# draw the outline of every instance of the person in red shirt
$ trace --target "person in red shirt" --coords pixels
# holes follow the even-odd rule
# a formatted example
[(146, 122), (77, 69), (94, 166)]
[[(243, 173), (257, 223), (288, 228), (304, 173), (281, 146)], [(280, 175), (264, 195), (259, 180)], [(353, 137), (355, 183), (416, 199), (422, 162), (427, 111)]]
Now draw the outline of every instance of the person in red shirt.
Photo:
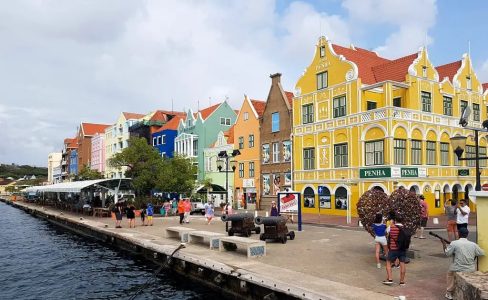
[(180, 219), (180, 224), (183, 224), (185, 209), (184, 203), (183, 199), (180, 199), (178, 203), (177, 208)]
[(400, 228), (404, 227), (402, 224), (403, 220), (401, 216), (395, 216), (393, 223), (387, 230), (388, 234), (388, 248), (389, 248), (386, 266), (387, 277), (388, 278), (381, 283), (388, 285), (393, 285), (392, 273), (392, 269), (391, 265), (398, 259), (400, 263), (400, 286), (405, 285), (405, 281), (406, 267), (405, 263), (406, 259), (406, 250), (399, 249), (397, 242), (400, 232)]
[(191, 205), (190, 199), (188, 197), (184, 202), (184, 221), (185, 223), (189, 223), (190, 219)]
[[(425, 239), (424, 234), (423, 236), (424, 230), (425, 226), (426, 227), (429, 215), (428, 212), (428, 205), (426, 201), (425, 202), (425, 197), (422, 195), (419, 196), (420, 201), (421, 211), (420, 231), (420, 235), (419, 238), (421, 239)], [(417, 232), (414, 237), (417, 238), (418, 236), (418, 232)]]

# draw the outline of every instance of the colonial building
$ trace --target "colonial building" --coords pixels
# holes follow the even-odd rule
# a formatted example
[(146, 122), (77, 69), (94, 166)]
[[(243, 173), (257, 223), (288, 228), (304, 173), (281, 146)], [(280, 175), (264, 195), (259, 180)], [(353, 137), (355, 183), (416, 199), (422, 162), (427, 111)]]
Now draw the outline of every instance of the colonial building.
[(292, 154), (291, 147), (292, 106), (293, 93), (285, 91), (281, 84), (281, 74), (277, 73), (270, 76), (272, 80), (271, 86), (260, 123), (261, 173), (261, 201), (260, 209), (269, 209), (272, 200), (276, 200), (276, 193), (292, 186), (291, 169)]
[(164, 125), (176, 116), (184, 116), (184, 113), (180, 112), (160, 110), (157, 110), (146, 115), (135, 123), (129, 128), (130, 136), (133, 137), (141, 137), (145, 138), (148, 144), (151, 144), (152, 139), (152, 135)]
[(54, 169), (56, 168), (60, 170), (61, 163), (62, 157), (62, 153), (60, 152), (53, 152), (48, 155), (48, 184), (53, 184), (54, 182)]
[(104, 174), (105, 174), (105, 133), (97, 133), (92, 137), (91, 144), (91, 164), (90, 168), (99, 172), (103, 175)]
[(203, 150), (214, 144), (220, 131), (227, 132), (235, 122), (236, 118), (236, 113), (225, 100), (224, 102), (217, 104), (194, 113), (191, 109), (187, 111), (186, 117), (180, 121), (178, 129), (178, 135), (175, 140), (175, 153), (188, 157), (193, 158), (194, 162), (198, 166), (197, 180), (201, 181), (205, 178), (204, 157)]
[(106, 128), (110, 125), (103, 124), (81, 123), (78, 132), (77, 136), (78, 146), (77, 154), (78, 158), (78, 171), (80, 171), (86, 166), (91, 166), (91, 140), (93, 136), (97, 133), (104, 133)]
[(61, 170), (61, 181), (65, 181), (69, 179), (69, 177), (71, 170), (71, 163), (75, 164), (76, 166), (76, 172), (77, 170), (77, 156), (76, 154), (76, 159), (72, 161), (71, 159), (73, 150), (77, 150), (78, 146), (78, 143), (76, 138), (67, 138), (65, 139), (64, 140), (64, 146), (62, 151)]
[(171, 158), (174, 156), (175, 146), (175, 140), (178, 133), (178, 127), (181, 120), (184, 119), (184, 116), (178, 116), (180, 115), (174, 117), (159, 129), (155, 131), (152, 135), (152, 144), (158, 151), (162, 157), (166, 157)]
[(261, 196), (260, 173), (261, 169), (260, 148), (261, 143), (260, 136), (260, 126), (259, 121), (263, 114), (266, 103), (264, 101), (249, 99), (246, 95), (238, 115), (234, 128), (234, 148), (240, 150), (240, 155), (235, 157), (236, 165), (236, 173), (234, 174), (235, 198), (242, 208), (252, 210), (259, 208), (259, 203)]
[(123, 178), (127, 167), (117, 168), (113, 168), (108, 164), (108, 160), (128, 146), (128, 141), (130, 136), (129, 132), (129, 128), (140, 120), (145, 115), (136, 113), (122, 112), (117, 119), (116, 123), (106, 128), (104, 134), (104, 173), (106, 178)]
[[(353, 216), (357, 215), (356, 206), (358, 199), (365, 191), (374, 188), (383, 190), (388, 194), (401, 186), (426, 197), (432, 215), (443, 214), (443, 203), (448, 199), (465, 198), (473, 188), (475, 179), (474, 161), (458, 161), (451, 148), (449, 138), (459, 135), (469, 136), (465, 153), (469, 157), (474, 156), (475, 150), (472, 131), (465, 129), (459, 125), (459, 117), (464, 107), (471, 107), (472, 113), (468, 121), (470, 126), (479, 127), (487, 116), (486, 99), (487, 95), (473, 70), (470, 57), (465, 54), (460, 60), (440, 66), (433, 66), (424, 47), (417, 52), (392, 60), (380, 57), (374, 52), (353, 46), (345, 47), (333, 44), (322, 36), (316, 46), (312, 62), (296, 85), (296, 96), (293, 102), (293, 151), (294, 189), (303, 193), (304, 213), (344, 215), (349, 208)], [(487, 139), (482, 136), (479, 140), (481, 156), (486, 156)], [(488, 182), (486, 161), (482, 161), (482, 184)]]

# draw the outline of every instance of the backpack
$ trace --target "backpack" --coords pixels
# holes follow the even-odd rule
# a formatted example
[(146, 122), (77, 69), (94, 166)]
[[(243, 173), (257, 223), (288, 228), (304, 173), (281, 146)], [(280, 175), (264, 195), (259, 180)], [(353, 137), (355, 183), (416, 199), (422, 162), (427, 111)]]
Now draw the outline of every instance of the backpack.
[(398, 248), (400, 251), (404, 251), (408, 249), (409, 249), (409, 247), (411, 240), (412, 233), (408, 230), (406, 229), (402, 226), (398, 226), (399, 228), (399, 233), (398, 237), (396, 241)]

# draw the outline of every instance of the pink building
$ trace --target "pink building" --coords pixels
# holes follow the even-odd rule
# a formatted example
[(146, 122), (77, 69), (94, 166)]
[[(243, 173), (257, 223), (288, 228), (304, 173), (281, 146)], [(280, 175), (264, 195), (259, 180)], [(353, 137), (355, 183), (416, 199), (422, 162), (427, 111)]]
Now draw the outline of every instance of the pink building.
[(101, 173), (104, 174), (105, 170), (105, 147), (104, 134), (102, 133), (97, 133), (92, 137), (91, 142), (91, 168), (92, 170), (96, 170)]

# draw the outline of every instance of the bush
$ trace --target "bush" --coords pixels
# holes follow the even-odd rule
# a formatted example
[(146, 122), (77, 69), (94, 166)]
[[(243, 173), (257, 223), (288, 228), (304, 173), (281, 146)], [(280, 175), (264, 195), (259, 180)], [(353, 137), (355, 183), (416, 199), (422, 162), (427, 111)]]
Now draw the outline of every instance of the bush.
[(366, 230), (374, 237), (374, 232), (372, 226), (374, 222), (375, 217), (377, 213), (381, 213), (385, 217), (386, 217), (391, 208), (390, 207), (390, 200), (388, 197), (382, 190), (372, 189), (365, 192), (360, 198), (357, 205), (358, 214), (361, 222)]
[(405, 189), (397, 189), (391, 194), (389, 198), (392, 211), (394, 211), (396, 216), (401, 216), (403, 219), (403, 224), (406, 228), (412, 232), (416, 231), (420, 225), (421, 215), (421, 207), (419, 199), (416, 194)]

